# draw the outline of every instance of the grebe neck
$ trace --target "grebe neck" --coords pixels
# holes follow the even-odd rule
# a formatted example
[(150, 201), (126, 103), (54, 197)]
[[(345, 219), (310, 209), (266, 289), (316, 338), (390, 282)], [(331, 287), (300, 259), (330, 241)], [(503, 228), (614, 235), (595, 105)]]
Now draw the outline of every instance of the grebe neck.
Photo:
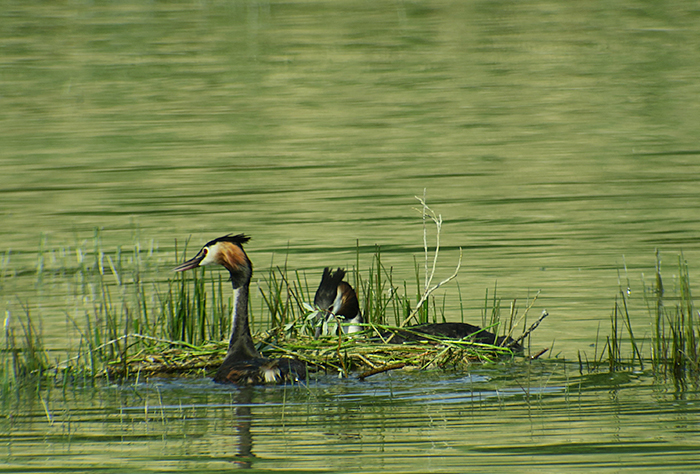
[(248, 282), (238, 287), (234, 287), (234, 292), (232, 316), (231, 327), (232, 330), (227, 353), (226, 359), (241, 360), (248, 360), (261, 357), (254, 345), (250, 330), (248, 316), (249, 283)]

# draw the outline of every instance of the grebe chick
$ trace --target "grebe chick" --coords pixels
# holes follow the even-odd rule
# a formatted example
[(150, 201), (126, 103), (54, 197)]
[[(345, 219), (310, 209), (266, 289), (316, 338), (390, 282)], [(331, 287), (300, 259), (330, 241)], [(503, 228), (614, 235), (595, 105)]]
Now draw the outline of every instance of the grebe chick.
[(279, 383), (306, 379), (306, 365), (295, 359), (284, 358), (273, 360), (262, 357), (255, 347), (249, 328), (248, 311), (249, 287), (252, 275), (252, 264), (242, 246), (251, 239), (243, 234), (221, 236), (205, 244), (195, 257), (176, 267), (174, 271), (180, 272), (203, 266), (215, 264), (221, 265), (229, 271), (234, 292), (232, 318), (232, 330), (226, 357), (214, 376), (214, 381), (221, 383), (232, 383), (240, 385), (250, 385), (266, 383)]
[[(345, 275), (345, 271), (339, 268), (333, 273), (329, 267), (326, 267), (323, 272), (322, 278), (314, 299), (314, 304), (321, 312), (324, 321), (330, 321), (334, 318), (338, 318), (343, 333), (348, 334), (359, 332), (362, 330), (363, 319), (360, 310), (357, 296), (354, 290), (347, 282), (343, 281)], [(318, 338), (322, 331), (322, 327), (316, 327), (315, 337)]]

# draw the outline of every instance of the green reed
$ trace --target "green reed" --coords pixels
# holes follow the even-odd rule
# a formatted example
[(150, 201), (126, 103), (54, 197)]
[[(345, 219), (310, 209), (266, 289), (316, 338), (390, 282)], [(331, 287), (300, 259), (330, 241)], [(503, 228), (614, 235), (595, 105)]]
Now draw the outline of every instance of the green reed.
[[(206, 282), (203, 272), (185, 276), (173, 275), (164, 283), (151, 278), (161, 266), (154, 261), (158, 253), (154, 245), (145, 251), (137, 241), (130, 249), (117, 248), (109, 254), (103, 250), (100, 232), (95, 230), (93, 238), (73, 247), (49, 248), (46, 237), (42, 236), (35, 266), (36, 284), (40, 288), (53, 278), (71, 284), (75, 310), (65, 315), (79, 337), (77, 349), (64, 361), (49, 365), (43, 341), (31, 312), (29, 302), (23, 305), (24, 318), (15, 318), (15, 312), (8, 309), (5, 321), (5, 338), (1, 364), (2, 372), (0, 383), (9, 386), (30, 375), (40, 375), (50, 368), (56, 373), (87, 374), (92, 377), (102, 374), (108, 365), (122, 364), (135, 354), (152, 346), (155, 341), (170, 341), (195, 344), (210, 340), (220, 340), (227, 336), (229, 331), (228, 299), (223, 296), (223, 284), (221, 276), (212, 275)], [(208, 296), (205, 283), (212, 289)], [(3, 275), (8, 271), (3, 267)]]
[[(631, 284), (628, 277), (620, 277), (618, 292), (610, 316), (610, 330), (601, 346), (598, 335), (596, 339), (596, 350), (591, 361), (584, 352), (579, 353), (580, 373), (600, 371), (603, 367), (609, 372), (636, 370), (645, 370), (645, 364), (651, 365), (653, 375), (664, 378), (670, 377), (674, 383), (684, 384), (689, 379), (697, 382), (700, 375), (700, 350), (699, 345), (700, 315), (695, 307), (692, 295), (688, 264), (681, 253), (678, 257), (677, 274), (672, 277), (672, 287), (670, 292), (664, 285), (664, 279), (662, 275), (661, 254), (657, 250), (653, 278), (650, 282), (642, 278), (644, 303), (651, 321), (651, 336), (640, 339), (636, 334), (640, 328), (633, 329), (632, 316)], [(649, 348), (646, 356), (643, 349), (646, 341)], [(598, 347), (602, 347), (599, 354)]]
[[(269, 314), (269, 324), (271, 328), (283, 328), (290, 336), (296, 322), (301, 321), (307, 312), (304, 305), (311, 300), (309, 283), (306, 276), (297, 271), (289, 272), (286, 258), (283, 266), (277, 266), (271, 265), (269, 269), (258, 284), (258, 288), (262, 301), (261, 314)], [(251, 310), (250, 315), (252, 321), (254, 315)]]
[(382, 325), (389, 324), (388, 317), (392, 315), (396, 325), (400, 324), (400, 321), (410, 313), (411, 308), (405, 281), (403, 285), (403, 294), (394, 282), (393, 273), (393, 268), (385, 266), (382, 261), (381, 247), (376, 245), (371, 258), (369, 267), (364, 274), (357, 270), (359, 266), (359, 247), (357, 253), (357, 266), (355, 270), (355, 283), (353, 287), (357, 290), (363, 316), (366, 324)]
[(678, 257), (678, 273), (674, 282), (675, 291), (669, 296), (663, 282), (661, 267), (661, 256), (657, 250), (655, 273), (654, 278), (648, 288), (645, 286), (645, 297), (652, 320), (652, 329), (651, 360), (655, 373), (664, 376), (670, 376), (677, 381), (692, 375), (696, 380), (699, 375), (700, 353), (699, 342), (700, 318), (692, 297), (688, 264), (681, 253)]
[[(288, 335), (303, 333), (309, 335), (314, 334), (314, 327), (306, 319), (310, 312), (309, 303), (313, 303), (317, 282), (315, 277), (310, 284), (306, 275), (296, 271), (289, 271), (286, 260), (284, 265), (271, 267), (258, 283), (258, 288), (263, 304), (260, 312), (269, 315), (271, 328), (284, 328)], [(347, 272), (351, 275), (353, 288), (357, 291), (363, 317), (366, 324), (386, 325), (390, 315), (397, 324), (412, 311), (405, 281), (402, 289), (394, 283), (393, 268), (383, 266), (380, 246), (376, 246), (370, 258), (369, 268), (364, 272), (358, 270), (360, 263), (360, 248), (357, 249), (357, 267)]]
[[(618, 273), (618, 291), (609, 318), (610, 330), (601, 347), (600, 338), (600, 325), (598, 329), (594, 346), (595, 350), (592, 360), (589, 360), (586, 352), (578, 352), (579, 369), (582, 374), (585, 372), (590, 373), (599, 371), (605, 367), (609, 373), (620, 371), (637, 369), (644, 370), (644, 359), (640, 349), (640, 341), (635, 336), (631, 321), (630, 308), (630, 282), (625, 273), (624, 281)], [(627, 340), (630, 346), (629, 354), (623, 347)], [(597, 351), (601, 348), (600, 355)], [(626, 333), (628, 338), (624, 339)]]
[[(199, 370), (215, 365), (224, 352), (230, 332), (231, 290), (225, 272), (200, 269), (189, 272), (173, 273), (169, 270), (187, 257), (187, 243), (180, 252), (176, 241), (174, 256), (165, 265), (154, 243), (145, 248), (136, 240), (132, 246), (105, 251), (100, 232), (96, 230), (91, 238), (71, 247), (50, 248), (47, 238), (42, 236), (34, 267), (37, 285), (49, 285), (53, 281), (69, 282), (74, 303), (65, 312), (67, 322), (75, 333), (76, 344), (65, 342), (73, 348), (63, 360), (50, 360), (30, 303), (22, 307), (23, 317), (19, 319), (8, 309), (0, 369), (0, 386), (10, 387), (29, 377), (40, 377), (50, 373), (55, 378), (82, 377), (87, 380), (108, 374), (133, 375), (135, 363), (151, 360), (169, 367)], [(294, 338), (304, 341), (303, 347), (314, 353), (332, 353), (336, 363), (346, 368), (368, 361), (371, 344), (351, 343), (342, 336), (328, 348), (313, 340), (314, 322), (310, 320), (310, 307), (318, 280), (315, 274), (310, 283), (305, 274), (289, 270), (286, 258), (283, 266), (272, 266), (252, 283), (251, 296), (256, 286), (260, 297), (259, 311), (254, 309), (254, 297), (250, 303), (251, 327), (258, 333), (259, 347), (266, 353), (294, 354)], [(355, 269), (350, 271), (368, 327), (396, 327), (410, 315), (421, 296), (419, 278), (415, 292), (406, 282), (395, 282), (392, 268), (385, 265), (380, 248), (376, 247), (366, 271), (359, 271), (361, 254), (358, 246)], [(478, 346), (467, 347), (457, 344), (448, 350), (413, 360), (421, 365), (448, 366), (450, 357), (481, 357)], [(418, 322), (445, 320), (444, 305), (431, 295), (414, 315)], [(484, 308), (484, 315), (488, 312), (494, 325), (498, 323), (500, 304), (494, 293), (493, 308)], [(8, 251), (1, 267), (3, 275), (11, 271)], [(376, 361), (390, 361), (393, 357), (373, 354)], [(201, 364), (187, 365), (196, 357), (203, 358)], [(319, 360), (316, 355), (308, 355), (308, 359)]]
[[(365, 273), (356, 271), (359, 266), (359, 250), (354, 282), (361, 304), (361, 310), (366, 323), (377, 325), (391, 325), (398, 327), (412, 312), (415, 304), (421, 299), (423, 286), (420, 281), (420, 264), (414, 259), (414, 274), (415, 288), (411, 291), (408, 282), (404, 281), (399, 284), (394, 281), (393, 267), (386, 267), (382, 260), (381, 246), (376, 246), (372, 255), (369, 267)], [(427, 301), (416, 311), (410, 324), (419, 324), (441, 322), (445, 322), (445, 296), (441, 303), (431, 294)], [(457, 289), (461, 303), (461, 292), (457, 283)], [(463, 321), (464, 315), (462, 307), (461, 316)], [(412, 293), (416, 299), (411, 298)]]
[[(21, 330), (21, 334), (16, 334), (14, 330), (6, 319), (5, 330), (5, 349), (10, 356), (4, 361), (3, 369), (7, 374), (3, 378), (8, 377), (8, 381), (14, 381), (33, 373), (41, 374), (49, 368), (49, 361), (47, 353), (45, 349), (41, 333), (37, 330), (37, 326), (31, 316), (29, 309), (25, 307), (25, 313), (24, 318), (19, 318), (18, 323)], [(18, 350), (17, 338), (22, 341), (23, 350)]]

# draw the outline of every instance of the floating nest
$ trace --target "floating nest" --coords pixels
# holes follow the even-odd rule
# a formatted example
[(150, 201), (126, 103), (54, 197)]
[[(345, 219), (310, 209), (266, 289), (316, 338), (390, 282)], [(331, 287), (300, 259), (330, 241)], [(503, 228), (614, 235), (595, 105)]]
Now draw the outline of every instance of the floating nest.
[[(255, 338), (259, 351), (267, 358), (289, 357), (296, 358), (307, 363), (311, 372), (323, 372), (363, 378), (374, 374), (405, 367), (420, 369), (464, 369), (474, 362), (483, 362), (515, 357), (523, 352), (519, 344), (513, 344), (513, 339), (507, 338), (510, 343), (504, 346), (478, 342), (472, 337), (454, 339), (425, 335), (418, 340), (395, 344), (389, 344), (365, 334), (332, 336), (315, 339), (311, 336), (299, 335), (290, 338), (280, 330), (258, 333)], [(226, 342), (210, 342), (200, 346), (161, 340), (157, 342), (145, 343), (140, 351), (123, 359), (108, 363), (106, 367), (106, 375), (111, 378), (167, 376), (211, 376), (223, 361), (227, 347)], [(517, 340), (520, 341), (531, 332), (532, 328)], [(543, 350), (531, 357), (536, 358), (547, 350)], [(499, 343), (503, 344), (504, 340), (499, 338)]]

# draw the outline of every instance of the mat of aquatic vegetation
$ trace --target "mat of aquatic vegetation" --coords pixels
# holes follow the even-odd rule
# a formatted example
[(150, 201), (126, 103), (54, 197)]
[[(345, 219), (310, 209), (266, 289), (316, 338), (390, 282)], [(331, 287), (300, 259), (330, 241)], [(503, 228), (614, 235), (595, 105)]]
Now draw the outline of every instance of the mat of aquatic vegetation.
[[(283, 337), (271, 332), (256, 335), (255, 340), (262, 355), (269, 358), (290, 357), (307, 362), (311, 372), (318, 371), (347, 375), (354, 374), (361, 376), (381, 371), (405, 367), (458, 369), (467, 367), (470, 363), (515, 357), (521, 354), (508, 348), (472, 342), (468, 340), (441, 339), (426, 337), (426, 341), (400, 344), (388, 344), (361, 336), (324, 337), (317, 339), (309, 336)], [(224, 359), (227, 342), (209, 342), (199, 347), (182, 343), (160, 341), (143, 347), (139, 351), (125, 359), (118, 359), (106, 364), (105, 376), (116, 377), (170, 375), (193, 376), (208, 375), (217, 369)]]

